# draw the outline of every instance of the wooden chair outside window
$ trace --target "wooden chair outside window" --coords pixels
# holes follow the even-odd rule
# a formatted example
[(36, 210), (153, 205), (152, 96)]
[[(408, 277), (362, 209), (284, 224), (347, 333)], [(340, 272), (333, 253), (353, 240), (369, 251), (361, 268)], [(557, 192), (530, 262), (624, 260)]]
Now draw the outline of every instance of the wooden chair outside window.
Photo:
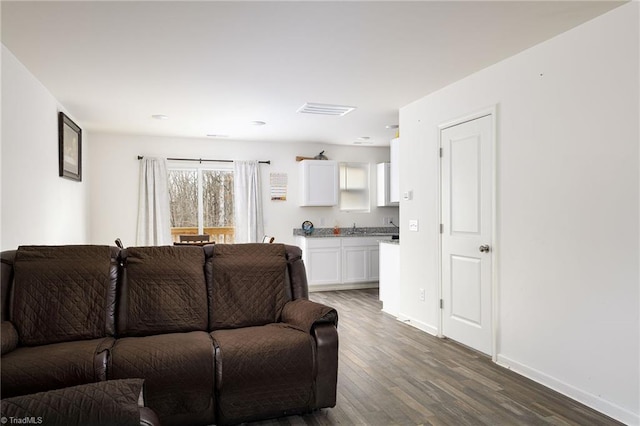
[(200, 235), (179, 235), (179, 243), (196, 244), (205, 244), (210, 242), (210, 236), (207, 234), (204, 234)]

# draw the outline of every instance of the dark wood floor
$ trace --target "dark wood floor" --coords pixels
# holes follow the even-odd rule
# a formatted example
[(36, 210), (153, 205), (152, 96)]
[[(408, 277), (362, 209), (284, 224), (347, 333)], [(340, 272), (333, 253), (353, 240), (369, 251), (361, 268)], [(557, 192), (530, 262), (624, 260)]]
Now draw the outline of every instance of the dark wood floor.
[(303, 416), (294, 416), (255, 423), (251, 425), (582, 425), (620, 425), (616, 421), (515, 373), (492, 363), (488, 357), (448, 340), (438, 339), (381, 313), (376, 290), (356, 290), (350, 291), (312, 293), (310, 299), (335, 307), (339, 313), (339, 335), (340, 341), (337, 407), (322, 410)]

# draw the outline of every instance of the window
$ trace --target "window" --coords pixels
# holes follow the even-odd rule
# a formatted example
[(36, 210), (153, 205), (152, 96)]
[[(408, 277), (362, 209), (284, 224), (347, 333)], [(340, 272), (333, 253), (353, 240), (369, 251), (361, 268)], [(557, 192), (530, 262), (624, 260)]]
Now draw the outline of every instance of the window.
[(232, 243), (234, 239), (233, 171), (224, 169), (186, 168), (169, 169), (169, 186), (171, 225), (171, 229), (173, 241), (178, 241), (180, 235), (206, 234), (210, 235), (211, 240), (218, 243)]
[(340, 210), (345, 211), (351, 211), (370, 212), (369, 184), (369, 163), (340, 163)]

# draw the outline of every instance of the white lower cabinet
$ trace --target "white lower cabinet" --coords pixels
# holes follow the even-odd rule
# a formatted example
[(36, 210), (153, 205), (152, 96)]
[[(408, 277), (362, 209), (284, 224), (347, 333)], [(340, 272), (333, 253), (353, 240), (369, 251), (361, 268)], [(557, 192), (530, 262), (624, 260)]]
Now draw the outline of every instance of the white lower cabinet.
[(335, 284), (341, 282), (342, 278), (342, 268), (341, 243), (340, 238), (311, 238), (299, 237), (298, 245), (303, 249), (303, 259), (306, 268), (308, 283), (311, 285), (318, 285)]
[(307, 273), (308, 285), (313, 286), (334, 286), (377, 282), (379, 278), (379, 240), (391, 237), (335, 237), (317, 238), (297, 237), (297, 243), (303, 251), (303, 259)]
[(367, 250), (365, 247), (357, 247), (343, 247), (342, 251), (343, 265), (343, 277), (342, 282), (346, 283), (363, 282), (367, 282), (368, 272), (367, 263), (368, 259)]
[[(377, 281), (379, 276), (378, 267), (379, 263), (377, 259), (379, 256), (379, 238), (365, 237), (353, 237), (349, 238), (343, 238), (342, 245), (342, 257), (343, 283), (356, 283)], [(374, 261), (373, 257), (377, 258)]]

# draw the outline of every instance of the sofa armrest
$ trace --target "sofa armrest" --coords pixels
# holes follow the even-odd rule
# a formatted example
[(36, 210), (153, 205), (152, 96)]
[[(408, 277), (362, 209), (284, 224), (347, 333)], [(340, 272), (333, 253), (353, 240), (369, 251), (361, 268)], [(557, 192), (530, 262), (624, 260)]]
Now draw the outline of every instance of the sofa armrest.
[(0, 334), (1, 346), (1, 354), (3, 355), (12, 351), (17, 347), (19, 340), (17, 331), (11, 322), (7, 321), (2, 321), (1, 324)]
[(312, 338), (315, 342), (315, 356), (316, 372), (314, 390), (315, 394), (314, 409), (336, 406), (337, 375), (338, 367), (338, 333), (337, 329), (338, 315), (336, 310), (330, 307), (304, 299), (299, 299), (286, 303), (282, 313), (282, 322), (286, 323), (311, 334)]
[(326, 323), (337, 327), (338, 317), (337, 311), (330, 307), (304, 299), (298, 299), (285, 304), (282, 314), (282, 322), (295, 326), (306, 332), (310, 332), (316, 324)]
[(313, 334), (316, 344), (316, 358), (317, 370), (314, 408), (318, 409), (328, 407), (332, 407), (336, 406), (337, 386), (338, 362), (338, 336), (337, 329), (331, 324), (330, 323), (318, 324), (313, 330)]

